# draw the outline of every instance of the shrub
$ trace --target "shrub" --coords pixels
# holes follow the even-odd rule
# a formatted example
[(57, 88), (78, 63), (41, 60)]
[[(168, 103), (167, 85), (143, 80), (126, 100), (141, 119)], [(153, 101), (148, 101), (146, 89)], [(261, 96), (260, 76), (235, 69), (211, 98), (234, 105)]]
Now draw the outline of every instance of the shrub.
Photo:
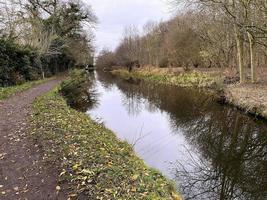
[(11, 83), (13, 84), (11, 85), (19, 85), (24, 83), (25, 81), (24, 77), (20, 74), (18, 73), (20, 72), (13, 72), (11, 73), (9, 78)]
[(162, 68), (167, 68), (169, 64), (169, 59), (165, 57), (166, 58), (162, 58), (159, 63), (159, 67)]
[(65, 98), (70, 106), (76, 109), (84, 111), (92, 104), (93, 100), (89, 92), (89, 88), (91, 84), (90, 80), (88, 76), (84, 70), (78, 70), (76, 69), (70, 72), (70, 77), (68, 80), (64, 81), (61, 83), (60, 92)]
[(27, 47), (23, 47), (16, 44), (12, 41), (8, 40), (0, 39), (0, 86), (7, 86), (19, 84), (29, 80), (35, 80), (39, 78), (40, 78), (40, 69), (38, 66), (34, 65), (34, 60), (37, 56), (37, 55), (33, 49)]
[(45, 77), (49, 77), (58, 73), (66, 71), (68, 69), (75, 67), (75, 59), (70, 56), (64, 49), (56, 55), (47, 55), (45, 54), (41, 55), (37, 53), (36, 49), (27, 46), (17, 45), (14, 41), (0, 38), (0, 87), (4, 87), (9, 86), (20, 84), (26, 81), (30, 81), (35, 80), (42, 78), (42, 73), (44, 71)]

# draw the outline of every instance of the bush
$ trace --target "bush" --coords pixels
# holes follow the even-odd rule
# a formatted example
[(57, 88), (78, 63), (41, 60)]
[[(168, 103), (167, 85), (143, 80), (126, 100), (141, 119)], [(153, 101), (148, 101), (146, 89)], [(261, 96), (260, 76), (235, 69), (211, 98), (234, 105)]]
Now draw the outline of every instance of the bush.
[(162, 58), (159, 63), (159, 67), (162, 68), (167, 68), (169, 64), (169, 59), (167, 58)]
[(36, 50), (30, 47), (26, 46), (22, 46), (17, 44), (13, 41), (0, 38), (0, 87), (3, 87), (15, 85), (23, 83), (26, 81), (30, 81), (37, 80), (42, 78), (42, 72), (45, 72), (45, 77), (49, 77), (58, 73), (66, 71), (67, 69), (74, 68), (75, 64), (75, 60), (63, 49), (59, 54), (55, 55), (39, 55)]
[(74, 108), (79, 110), (86, 111), (92, 102), (93, 101), (89, 92), (89, 88), (91, 84), (88, 76), (85, 71), (76, 69), (72, 71), (71, 71), (69, 79), (61, 83), (60, 92), (65, 98), (67, 101), (68, 105), (69, 105)]
[(0, 86), (7, 86), (21, 84), (25, 82), (26, 81), (32, 80), (36, 80), (40, 78), (40, 70), (39, 66), (34, 65), (34, 60), (37, 56), (37, 55), (34, 50), (27, 47), (23, 47), (16, 44), (12, 41), (8, 40), (0, 39)]
[(12, 72), (10, 75), (10, 81), (12, 84), (13, 85), (20, 85), (24, 83), (25, 83), (25, 79), (24, 78), (21, 74), (18, 73), (20, 72)]

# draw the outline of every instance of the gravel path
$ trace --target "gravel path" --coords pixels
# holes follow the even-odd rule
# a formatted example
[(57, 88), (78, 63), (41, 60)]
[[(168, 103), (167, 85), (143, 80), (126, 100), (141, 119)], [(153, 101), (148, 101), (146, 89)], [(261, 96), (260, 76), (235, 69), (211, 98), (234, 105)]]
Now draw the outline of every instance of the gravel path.
[(38, 85), (26, 91), (13, 96), (6, 100), (0, 102), (0, 200), (58, 200), (66, 200), (67, 198), (63, 191), (56, 191), (58, 174), (56, 167), (43, 163), (41, 148), (30, 139), (26, 133), (27, 125), (27, 119), (31, 112), (31, 106), (35, 98), (47, 92), (57, 85), (61, 80), (51, 80), (43, 84)]

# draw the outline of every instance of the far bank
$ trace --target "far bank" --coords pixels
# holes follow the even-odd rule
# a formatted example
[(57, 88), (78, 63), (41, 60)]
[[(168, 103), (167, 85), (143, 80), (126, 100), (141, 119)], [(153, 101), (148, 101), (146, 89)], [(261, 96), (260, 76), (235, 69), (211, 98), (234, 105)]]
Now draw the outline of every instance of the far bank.
[(225, 103), (232, 105), (242, 110), (247, 113), (260, 117), (267, 119), (267, 86), (263, 84), (239, 84), (234, 78), (230, 78), (225, 75), (220, 74), (213, 71), (206, 71), (194, 70), (186, 72), (177, 70), (170, 70), (155, 68), (142, 68), (138, 69), (134, 69), (131, 73), (124, 69), (113, 70), (111, 73), (122, 78), (126, 79), (135, 78), (156, 83), (162, 84), (175, 85), (181, 87), (193, 87), (202, 89), (212, 91), (216, 94), (216, 100)]

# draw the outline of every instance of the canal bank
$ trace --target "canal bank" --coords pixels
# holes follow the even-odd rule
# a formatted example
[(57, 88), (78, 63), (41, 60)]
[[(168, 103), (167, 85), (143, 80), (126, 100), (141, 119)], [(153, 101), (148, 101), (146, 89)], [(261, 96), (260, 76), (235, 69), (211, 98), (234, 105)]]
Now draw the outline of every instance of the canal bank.
[(94, 106), (87, 109), (87, 115), (94, 119), (103, 123), (116, 134), (118, 138), (131, 144), (137, 155), (144, 160), (147, 165), (157, 169), (176, 183), (185, 199), (203, 199), (240, 200), (249, 199), (253, 200), (266, 199), (267, 195), (266, 185), (267, 177), (266, 159), (267, 125), (263, 121), (252, 118), (231, 106), (222, 106), (214, 101), (210, 95), (191, 87), (184, 88), (165, 84), (156, 84), (138, 79), (122, 79), (109, 73), (98, 72), (92, 75), (97, 102)]
[(178, 86), (183, 87), (192, 87), (204, 89), (208, 89), (213, 91), (216, 97), (216, 101), (229, 104), (238, 108), (242, 110), (246, 113), (251, 114), (255, 116), (267, 119), (267, 86), (258, 84), (239, 84), (235, 82), (232, 84), (227, 84), (228, 80), (223, 76), (219, 75), (216, 73), (211, 73), (198, 71), (182, 72), (174, 73), (167, 71), (155, 69), (137, 69), (130, 73), (126, 70), (121, 69), (112, 71), (112, 74), (119, 76), (126, 79), (132, 78), (136, 78), (161, 84), (165, 84)]
[(135, 154), (132, 148), (128, 143), (118, 140), (114, 133), (109, 130), (102, 125), (91, 120), (86, 114), (77, 111), (69, 107), (63, 98), (59, 93), (57, 89), (47, 94), (36, 100), (33, 107), (34, 113), (31, 119), (31, 132), (37, 143), (43, 147), (45, 161), (52, 162), (58, 167), (60, 172), (59, 179), (59, 187), (56, 188), (60, 190), (61, 186), (67, 184), (70, 188), (69, 199), (120, 199), (124, 200), (129, 199), (160, 200), (181, 200), (180, 196), (175, 192), (175, 186), (159, 172), (149, 167), (140, 159)]

